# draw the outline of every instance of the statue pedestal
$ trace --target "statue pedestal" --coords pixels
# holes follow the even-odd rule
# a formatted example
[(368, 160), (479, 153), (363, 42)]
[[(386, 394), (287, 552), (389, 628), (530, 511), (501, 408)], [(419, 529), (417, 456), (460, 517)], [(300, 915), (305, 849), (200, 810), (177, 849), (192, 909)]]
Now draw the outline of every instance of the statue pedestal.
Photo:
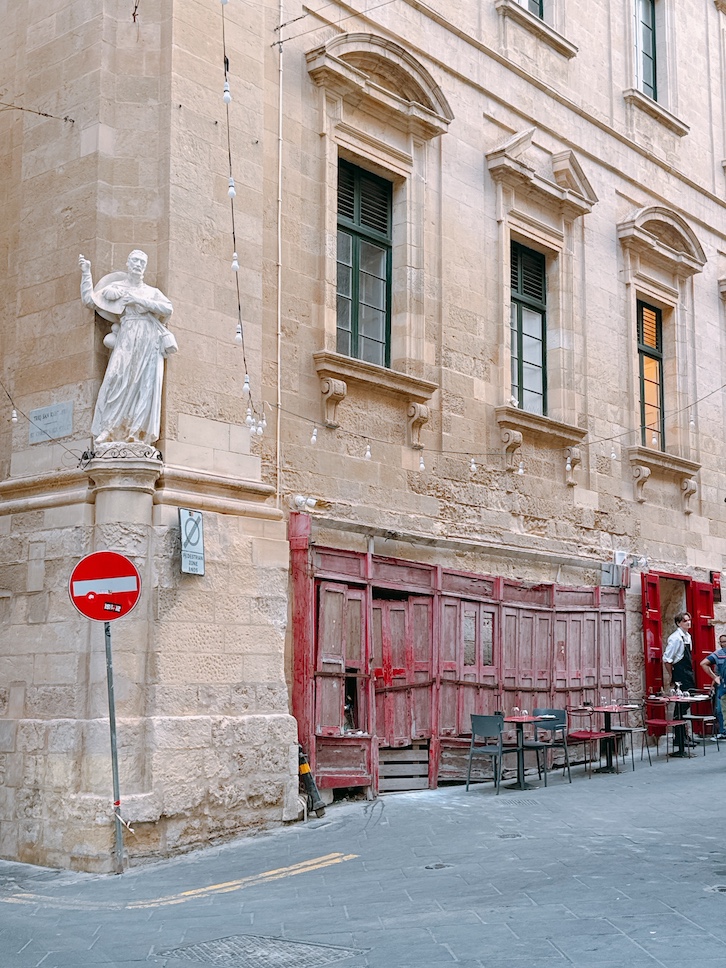
[(163, 470), (159, 452), (152, 447), (139, 444), (107, 444), (101, 446), (85, 469), (90, 481), (96, 509), (95, 518), (96, 525), (113, 523), (151, 526), (155, 485)]

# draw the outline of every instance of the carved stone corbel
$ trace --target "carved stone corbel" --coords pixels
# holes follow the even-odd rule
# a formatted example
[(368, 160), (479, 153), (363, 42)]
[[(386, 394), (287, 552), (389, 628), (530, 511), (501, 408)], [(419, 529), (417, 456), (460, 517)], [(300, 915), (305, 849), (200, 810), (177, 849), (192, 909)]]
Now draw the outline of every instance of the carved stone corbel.
[(501, 433), (501, 440), (504, 445), (504, 450), (506, 462), (506, 470), (512, 473), (515, 469), (515, 455), (521, 446), (523, 437), (521, 432), (513, 429), (504, 429)]
[(420, 436), (421, 428), (428, 422), (430, 414), (429, 408), (424, 404), (411, 402), (407, 410), (410, 446), (414, 449), (423, 449), (423, 445), (420, 440)]
[(687, 514), (691, 514), (693, 510), (690, 505), (691, 499), (697, 492), (697, 481), (692, 478), (687, 478), (682, 480), (681, 485), (683, 513)]
[(574, 475), (575, 468), (581, 463), (581, 452), (579, 447), (572, 446), (567, 448), (566, 452), (567, 462), (566, 468), (568, 465), (570, 469), (566, 469), (566, 482), (568, 487), (573, 487), (577, 486), (577, 481)]
[(332, 378), (326, 378), (321, 381), (321, 391), (323, 396), (324, 416), (324, 423), (327, 428), (332, 429), (339, 427), (337, 419), (337, 406), (344, 399), (347, 394), (347, 385), (345, 381)]
[(648, 480), (651, 475), (651, 469), (645, 465), (639, 464), (632, 464), (632, 473), (635, 486), (635, 498), (638, 503), (644, 503), (645, 497), (643, 493), (643, 489)]

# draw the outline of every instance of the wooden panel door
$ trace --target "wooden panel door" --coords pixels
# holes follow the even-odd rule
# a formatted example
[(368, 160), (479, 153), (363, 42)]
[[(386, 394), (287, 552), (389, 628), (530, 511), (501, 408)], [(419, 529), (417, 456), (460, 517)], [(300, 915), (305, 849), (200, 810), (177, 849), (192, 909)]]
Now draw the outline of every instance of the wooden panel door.
[(546, 707), (550, 705), (551, 672), (552, 666), (552, 615), (550, 611), (505, 606), (502, 611), (502, 661), (504, 692), (504, 712), (510, 712), (513, 707), (527, 708), (530, 713), (534, 707)]
[(457, 706), (458, 734), (469, 733), (471, 729), (471, 714), (488, 715), (494, 713), (498, 706), (499, 686), (494, 647), (495, 637), (495, 606), (477, 602), (461, 601), (459, 605), (459, 632), (457, 672), (459, 680)]
[(409, 746), (414, 739), (430, 737), (432, 717), (432, 662), (433, 644), (431, 599), (414, 596), (407, 600), (373, 599), (373, 672), (375, 692), (376, 732), (380, 745), (394, 747)]
[(715, 629), (712, 623), (714, 615), (714, 597), (712, 584), (693, 581), (691, 585), (691, 608), (692, 626), (691, 631), (693, 643), (692, 659), (696, 686), (709, 692), (712, 680), (700, 666), (701, 661), (716, 649)]
[(586, 700), (600, 699), (593, 694), (597, 691), (598, 613), (594, 611), (578, 611), (574, 612), (557, 612), (554, 621), (554, 707), (563, 708), (568, 705), (577, 705)]
[(662, 647), (662, 626), (660, 596), (659, 576), (648, 573), (641, 573), (641, 580), (645, 681), (646, 695), (657, 694), (663, 687)]
[(626, 698), (625, 680), (626, 666), (626, 649), (625, 616), (623, 612), (603, 612), (600, 616), (599, 643), (599, 680), (601, 693), (607, 698), (608, 702)]
[(340, 736), (348, 732), (369, 732), (368, 698), (366, 685), (367, 669), (365, 593), (364, 589), (353, 589), (342, 583), (322, 582), (319, 586), (316, 660), (315, 669), (315, 733), (321, 736)]

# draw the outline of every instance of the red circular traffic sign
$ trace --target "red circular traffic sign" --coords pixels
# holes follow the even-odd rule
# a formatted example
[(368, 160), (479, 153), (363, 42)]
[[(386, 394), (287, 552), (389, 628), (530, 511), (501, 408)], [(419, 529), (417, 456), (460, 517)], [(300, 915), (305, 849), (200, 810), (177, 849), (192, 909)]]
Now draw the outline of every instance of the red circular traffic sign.
[(97, 621), (111, 621), (125, 616), (134, 608), (139, 599), (141, 591), (141, 577), (132, 561), (123, 555), (110, 551), (99, 551), (86, 556), (76, 565), (71, 574), (69, 582), (69, 594), (72, 602), (81, 614), (90, 619)]

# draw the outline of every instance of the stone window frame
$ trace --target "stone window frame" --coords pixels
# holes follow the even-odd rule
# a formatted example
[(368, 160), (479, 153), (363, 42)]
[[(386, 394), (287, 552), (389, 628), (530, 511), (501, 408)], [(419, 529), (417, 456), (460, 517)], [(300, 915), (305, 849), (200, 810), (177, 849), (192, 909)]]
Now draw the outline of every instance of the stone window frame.
[[(427, 402), (438, 387), (422, 379), (425, 363), (424, 266), (426, 165), (428, 142), (446, 133), (453, 114), (444, 94), (424, 66), (399, 44), (371, 33), (359, 32), (339, 35), (306, 54), (308, 74), (321, 93), (321, 134), (325, 167), (324, 190), (325, 234), (323, 282), (323, 350), (314, 355), (324, 397), (325, 426), (337, 426), (337, 405), (346, 395), (348, 382), (382, 388), (405, 399), (414, 413), (412, 437), (417, 440)], [(336, 275), (338, 163), (341, 158), (393, 183), (393, 246), (390, 367), (377, 367), (336, 353)]]
[(691, 513), (690, 500), (697, 488), (694, 477), (701, 465), (691, 459), (688, 404), (695, 398), (694, 360), (689, 357), (695, 313), (694, 276), (701, 272), (707, 260), (695, 233), (681, 216), (664, 206), (652, 205), (636, 210), (618, 223), (617, 232), (624, 259), (624, 284), (626, 288), (626, 315), (628, 326), (630, 370), (628, 377), (632, 419), (631, 433), (639, 440), (641, 436), (639, 363), (637, 325), (637, 305), (640, 300), (661, 310), (662, 320), (665, 449), (661, 450), (639, 444), (629, 447), (627, 451), (632, 468), (636, 501), (644, 502), (643, 488), (650, 476), (673, 476), (680, 481), (685, 513)]
[(500, 19), (500, 47), (505, 52), (510, 45), (509, 28), (510, 21), (534, 35), (538, 40), (569, 60), (577, 55), (578, 47), (568, 40), (563, 33), (565, 26), (564, 0), (543, 0), (543, 16), (539, 17), (520, 4), (519, 0), (495, 0), (495, 7)]
[[(508, 470), (514, 466), (514, 452), (524, 436), (531, 436), (541, 445), (556, 447), (568, 444), (576, 448), (587, 432), (578, 425), (580, 414), (574, 386), (585, 386), (585, 359), (577, 355), (575, 347), (584, 322), (574, 310), (575, 223), (592, 209), (598, 199), (573, 152), (569, 150), (551, 152), (536, 143), (536, 128), (531, 128), (513, 135), (486, 154), (488, 169), (495, 184), (499, 231), (501, 312), (498, 344), (501, 348), (498, 380), (500, 397), (505, 402), (496, 409), (496, 418), (501, 430)], [(510, 342), (511, 284), (510, 245), (513, 240), (544, 255), (547, 275), (547, 366), (548, 416), (531, 414), (511, 405), (511, 363)]]
[(652, 98), (641, 89), (638, 62), (639, 58), (636, 19), (640, 0), (630, 0), (630, 14), (627, 18), (626, 35), (628, 39), (626, 63), (627, 78), (623, 93), (630, 126), (635, 124), (638, 112), (645, 113), (678, 137), (683, 137), (689, 133), (690, 127), (677, 116), (678, 106), (678, 95), (674, 0), (654, 0), (655, 8), (656, 96)]

